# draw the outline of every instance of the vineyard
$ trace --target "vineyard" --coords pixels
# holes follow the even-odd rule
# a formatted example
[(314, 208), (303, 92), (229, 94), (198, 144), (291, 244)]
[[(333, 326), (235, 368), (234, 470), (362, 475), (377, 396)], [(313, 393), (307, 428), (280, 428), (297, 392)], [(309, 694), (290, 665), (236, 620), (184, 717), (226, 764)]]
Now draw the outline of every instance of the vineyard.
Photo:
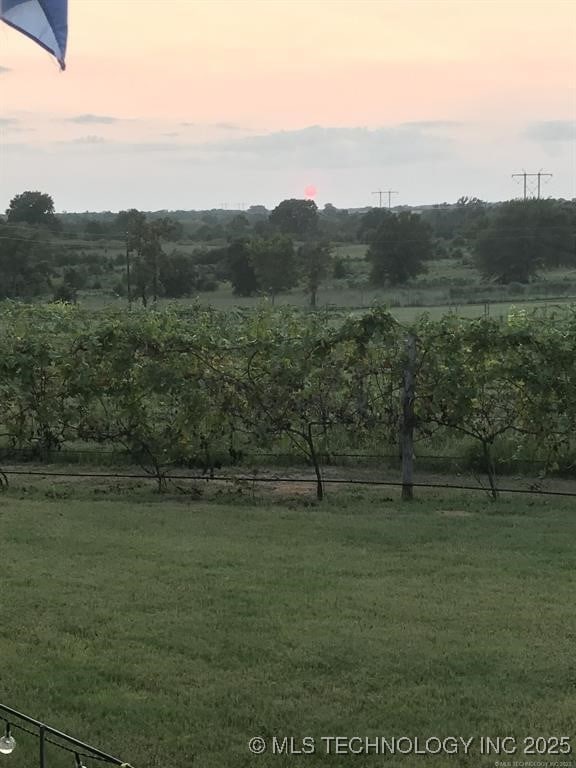
[(360, 316), (300, 312), (287, 308), (228, 313), (202, 308), (91, 314), (66, 304), (11, 306), (2, 312), (0, 386), (4, 405), (2, 435), (5, 457), (22, 454), (48, 462), (66, 449), (96, 446), (127, 456), (155, 480), (159, 490), (164, 490), (175, 472), (198, 467), (209, 476), (224, 465), (242, 466), (247, 454), (284, 452), (314, 468), (317, 498), (323, 498), (323, 464), (338, 452), (359, 455), (400, 453), (403, 457), (404, 494), (411, 495), (413, 457), (427, 448), (466, 441), (487, 474), (492, 495), (498, 495), (495, 457), (503, 443), (518, 456), (538, 457), (541, 476), (561, 470), (570, 475), (576, 412), (576, 313), (570, 308), (558, 313), (512, 312), (505, 323), (491, 319), (463, 320), (452, 315), (435, 322), (423, 317), (410, 326), (402, 326), (383, 309), (376, 308)]

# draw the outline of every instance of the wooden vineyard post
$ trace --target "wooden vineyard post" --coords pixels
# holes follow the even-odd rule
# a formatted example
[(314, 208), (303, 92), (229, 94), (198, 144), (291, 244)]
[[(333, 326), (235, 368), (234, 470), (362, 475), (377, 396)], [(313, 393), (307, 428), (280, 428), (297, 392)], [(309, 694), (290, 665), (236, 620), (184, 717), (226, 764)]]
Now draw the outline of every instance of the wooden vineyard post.
[(416, 339), (410, 332), (406, 338), (405, 344), (406, 360), (404, 374), (402, 397), (401, 444), (402, 472), (402, 500), (413, 500), (413, 443), (414, 421), (414, 402), (416, 351)]

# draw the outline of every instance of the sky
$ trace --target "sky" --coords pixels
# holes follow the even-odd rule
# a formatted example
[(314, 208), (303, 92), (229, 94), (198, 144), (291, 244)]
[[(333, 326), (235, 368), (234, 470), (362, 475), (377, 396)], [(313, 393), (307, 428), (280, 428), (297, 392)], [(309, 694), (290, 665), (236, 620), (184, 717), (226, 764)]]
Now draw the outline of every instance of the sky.
[(8, 26), (0, 23), (0, 212), (20, 191), (38, 190), (52, 194), (57, 211), (150, 210), (273, 207), (286, 198), (312, 197), (321, 208), (327, 202), (342, 208), (378, 205), (377, 190), (394, 190), (392, 204), (419, 205), (454, 201), (465, 195), (495, 202), (522, 195), (521, 179), (511, 177), (512, 173), (545, 171), (554, 175), (543, 180), (542, 195), (576, 199), (576, 0), (160, 0), (69, 0), (69, 34), (66, 72), (62, 72), (47, 52)]

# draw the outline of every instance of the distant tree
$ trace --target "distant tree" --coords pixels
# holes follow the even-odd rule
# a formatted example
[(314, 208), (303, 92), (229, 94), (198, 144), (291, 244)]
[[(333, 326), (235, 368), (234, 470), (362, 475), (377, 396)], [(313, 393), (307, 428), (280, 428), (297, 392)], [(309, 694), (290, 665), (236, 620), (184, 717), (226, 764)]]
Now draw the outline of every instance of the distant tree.
[(267, 217), (268, 215), (268, 210), (265, 206), (261, 205), (251, 205), (246, 212), (250, 215), (264, 216)]
[(272, 236), (273, 232), (273, 228), (268, 219), (260, 219), (255, 222), (252, 229), (254, 236), (265, 238)]
[(317, 231), (318, 223), (318, 210), (314, 201), (303, 199), (290, 199), (282, 201), (271, 213), (269, 220), (271, 225), (279, 232), (303, 240), (311, 236)]
[(179, 298), (184, 296), (188, 296), (197, 289), (198, 281), (198, 270), (191, 256), (176, 249), (170, 253), (165, 255), (160, 264), (159, 269), (159, 279), (162, 286), (164, 295), (171, 298)]
[(77, 303), (77, 289), (65, 280), (60, 285), (55, 288), (53, 296), (53, 301), (75, 304)]
[(204, 265), (209, 265), (221, 271), (222, 275), (221, 279), (228, 279), (225, 262), (228, 254), (228, 246), (222, 247), (206, 247), (196, 248), (193, 252), (192, 256), (195, 264)]
[(130, 269), (136, 291), (146, 307), (150, 295), (155, 302), (160, 294), (161, 286), (160, 274), (161, 262), (165, 256), (161, 243), (162, 239), (167, 240), (174, 236), (174, 232), (177, 227), (177, 223), (169, 217), (157, 218), (149, 221), (143, 213), (135, 209), (121, 211), (116, 218), (116, 227), (124, 229), (128, 254), (134, 253), (135, 257), (132, 262)]
[(312, 308), (316, 308), (318, 291), (322, 282), (330, 273), (333, 262), (333, 247), (328, 241), (320, 241), (318, 242), (309, 242), (304, 244), (298, 249), (297, 260), (297, 265), (299, 273), (305, 284), (308, 293), (310, 297), (310, 304)]
[(6, 213), (8, 223), (24, 223), (32, 225), (43, 225), (55, 232), (61, 230), (61, 224), (55, 215), (53, 198), (48, 194), (37, 191), (26, 191), (12, 198)]
[(147, 222), (144, 227), (144, 234), (140, 253), (141, 269), (136, 273), (139, 279), (138, 285), (143, 302), (146, 305), (146, 293), (151, 292), (153, 301), (156, 302), (161, 290), (160, 275), (161, 262), (166, 257), (161, 244), (161, 239), (170, 239), (173, 232), (174, 222), (168, 217)]
[(193, 234), (193, 239), (198, 242), (210, 242), (224, 238), (224, 228), (219, 224), (212, 225), (204, 223), (197, 228)]
[(185, 235), (183, 223), (171, 217), (165, 217), (165, 223), (167, 220), (167, 232), (166, 236), (170, 241), (175, 242), (179, 242), (184, 239), (184, 233)]
[(228, 274), (235, 295), (244, 296), (251, 296), (258, 292), (259, 285), (255, 270), (252, 263), (250, 243), (250, 240), (246, 238), (239, 238), (234, 240), (229, 244), (226, 257)]
[(273, 301), (277, 294), (293, 287), (297, 281), (297, 272), (293, 241), (286, 235), (278, 235), (267, 239), (257, 238), (251, 241), (250, 248), (250, 260), (258, 281), (259, 287), (264, 291), (271, 294)]
[(228, 237), (233, 238), (243, 236), (250, 227), (250, 223), (247, 217), (243, 214), (239, 214), (234, 216), (227, 226), (226, 229)]
[(64, 283), (76, 290), (80, 290), (86, 287), (88, 280), (88, 273), (86, 267), (82, 265), (79, 267), (70, 267), (64, 270), (63, 277)]
[(333, 265), (333, 270), (332, 275), (334, 279), (344, 279), (350, 275), (350, 270), (348, 260), (340, 256), (335, 259)]
[(396, 214), (387, 214), (372, 237), (366, 257), (372, 264), (370, 278), (374, 285), (393, 285), (402, 284), (426, 270), (426, 261), (432, 257), (434, 250), (431, 228), (423, 221), (419, 215), (407, 212)]
[(318, 239), (325, 239), (334, 242), (353, 242), (357, 240), (357, 236), (358, 222), (356, 217), (350, 216), (347, 210), (339, 209), (330, 203), (326, 203), (323, 209), (319, 212), (318, 233)]
[(486, 229), (489, 224), (488, 208), (485, 202), (475, 197), (470, 198), (465, 196), (458, 199), (455, 209), (455, 224), (453, 236), (466, 238), (467, 240), (474, 241), (479, 235), (482, 230)]
[(87, 220), (84, 224), (84, 232), (87, 236), (96, 238), (100, 237), (105, 234), (105, 228), (102, 222), (95, 220)]
[(501, 283), (519, 282), (524, 283), (529, 281), (540, 269), (576, 263), (576, 255), (574, 247), (574, 233), (568, 213), (553, 200), (529, 200), (525, 201), (512, 201), (501, 206), (491, 226), (480, 235), (476, 245), (475, 254), (476, 265), (484, 276)]
[(144, 228), (146, 221), (146, 215), (137, 209), (121, 210), (116, 217), (113, 226), (114, 230), (124, 236), (127, 240), (128, 247), (132, 250), (136, 250), (139, 242), (143, 235)]
[(37, 233), (27, 237), (18, 229), (6, 225), (0, 227), (0, 297), (9, 298), (28, 298), (46, 293), (50, 287), (50, 277), (53, 273), (53, 255), (50, 247), (47, 243), (42, 241)]
[(392, 215), (387, 209), (379, 208), (373, 208), (361, 217), (357, 227), (357, 238), (359, 242), (370, 244), (374, 238), (379, 227)]

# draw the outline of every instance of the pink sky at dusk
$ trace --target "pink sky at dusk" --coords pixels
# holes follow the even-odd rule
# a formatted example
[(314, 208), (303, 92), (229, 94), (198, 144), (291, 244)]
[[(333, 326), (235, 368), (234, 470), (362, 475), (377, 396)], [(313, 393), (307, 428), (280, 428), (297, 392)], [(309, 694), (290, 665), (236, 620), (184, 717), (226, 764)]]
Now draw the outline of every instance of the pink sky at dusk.
[(389, 186), (400, 191), (395, 202), (413, 204), (452, 201), (465, 194), (499, 201), (519, 194), (510, 173), (542, 168), (555, 174), (545, 191), (556, 197), (576, 198), (576, 3), (572, 0), (352, 0), (71, 0), (67, 71), (62, 74), (47, 53), (7, 26), (0, 24), (0, 211), (14, 195), (28, 188), (51, 192), (59, 210), (212, 208), (224, 202), (273, 205), (287, 197), (302, 197), (306, 186), (317, 187), (317, 203), (331, 202), (342, 207), (373, 204), (372, 190)]

